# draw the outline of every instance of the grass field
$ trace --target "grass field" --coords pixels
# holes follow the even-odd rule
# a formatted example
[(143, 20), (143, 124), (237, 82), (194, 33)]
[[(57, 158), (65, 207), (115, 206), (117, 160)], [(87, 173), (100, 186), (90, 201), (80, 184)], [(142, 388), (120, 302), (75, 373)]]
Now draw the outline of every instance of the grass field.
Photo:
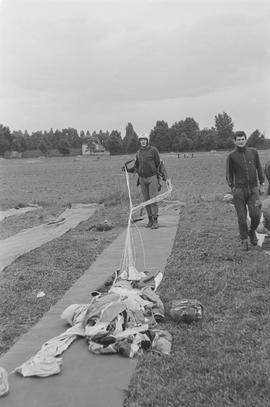
[[(126, 394), (125, 407), (215, 406), (270, 406), (270, 318), (269, 297), (270, 275), (270, 258), (258, 248), (253, 248), (248, 252), (242, 252), (239, 244), (235, 213), (231, 206), (222, 202), (223, 195), (228, 190), (225, 180), (225, 153), (197, 153), (194, 158), (179, 158), (175, 155), (162, 155), (175, 189), (173, 198), (187, 203), (180, 216), (177, 233), (172, 252), (168, 260), (165, 276), (159, 291), (167, 312), (174, 298), (197, 298), (204, 306), (204, 317), (201, 323), (188, 326), (176, 324), (168, 315), (162, 325), (174, 335), (171, 356), (161, 356), (150, 352), (139, 357), (137, 368)], [(97, 160), (88, 158), (72, 157), (26, 160), (0, 160), (1, 191), (0, 208), (5, 209), (19, 204), (38, 203), (44, 208), (18, 217), (8, 218), (1, 223), (1, 238), (5, 238), (26, 227), (37, 225), (59, 214), (70, 202), (98, 202), (103, 204), (95, 216), (55, 241), (47, 244), (21, 257), (0, 274), (0, 350), (2, 354), (49, 309), (90, 265), (101, 252), (126, 226), (128, 210), (127, 192), (124, 178), (120, 169), (127, 157), (115, 157)], [(106, 233), (87, 231), (90, 225), (106, 218), (113, 222), (114, 228)], [(140, 201), (140, 192), (135, 186), (135, 177), (132, 192), (135, 200)], [(268, 150), (259, 153), (263, 165), (269, 156)], [(40, 289), (47, 293), (40, 302), (35, 296)]]

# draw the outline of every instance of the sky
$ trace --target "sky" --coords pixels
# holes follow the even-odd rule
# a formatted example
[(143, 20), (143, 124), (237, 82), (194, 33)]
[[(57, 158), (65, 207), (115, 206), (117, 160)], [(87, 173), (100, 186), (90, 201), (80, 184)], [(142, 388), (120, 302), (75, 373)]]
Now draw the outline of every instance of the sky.
[(170, 125), (191, 116), (198, 122), (201, 129), (214, 126), (216, 114), (226, 112), (232, 118), (235, 130), (244, 130), (248, 135), (257, 128), (270, 138), (270, 23), (270, 2), (266, 0), (9, 0), (0, 0), (0, 122), (13, 130), (34, 131), (74, 127), (79, 131), (120, 130), (123, 138), (127, 123), (131, 122), (137, 134), (150, 131), (158, 120), (164, 120)]

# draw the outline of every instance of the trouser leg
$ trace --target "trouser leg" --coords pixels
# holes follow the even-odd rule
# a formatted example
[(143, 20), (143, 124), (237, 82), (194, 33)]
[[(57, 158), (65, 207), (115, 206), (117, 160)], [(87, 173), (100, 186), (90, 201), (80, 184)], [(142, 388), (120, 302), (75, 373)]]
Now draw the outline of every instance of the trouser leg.
[[(140, 177), (140, 183), (142, 194), (145, 202), (146, 201), (150, 199), (149, 188), (149, 184), (146, 178)], [(146, 208), (147, 213), (149, 220), (152, 216), (152, 214), (151, 205), (147, 205)]]
[(269, 195), (270, 195), (270, 167), (269, 169), (269, 173), (265, 172), (267, 180), (268, 180), (268, 186), (266, 194)]
[[(149, 193), (150, 199), (151, 199), (157, 196), (159, 191), (159, 188), (157, 176), (153, 176), (148, 178), (149, 182)], [(159, 217), (158, 216), (158, 203), (153, 203), (155, 204), (151, 204), (151, 208), (152, 216), (155, 218)]]
[(269, 231), (270, 229), (270, 196), (263, 200), (262, 205), (262, 211), (263, 215), (264, 225)]
[(251, 220), (250, 230), (254, 231), (256, 230), (260, 222), (261, 216), (261, 203), (259, 195), (259, 190), (256, 186), (254, 189), (253, 187), (248, 197), (247, 202), (249, 213)]
[(268, 184), (267, 195), (270, 195), (270, 161), (268, 161), (265, 166), (265, 175), (268, 181)]
[(235, 192), (234, 193), (234, 204), (237, 216), (239, 229), (240, 237), (243, 240), (248, 238), (248, 234), (247, 215), (247, 209), (246, 205), (245, 192), (243, 188), (236, 188)]
[[(268, 180), (268, 186), (266, 194), (269, 195), (270, 195), (270, 173), (269, 173), (265, 172), (267, 180)], [(270, 168), (269, 171), (270, 172)]]

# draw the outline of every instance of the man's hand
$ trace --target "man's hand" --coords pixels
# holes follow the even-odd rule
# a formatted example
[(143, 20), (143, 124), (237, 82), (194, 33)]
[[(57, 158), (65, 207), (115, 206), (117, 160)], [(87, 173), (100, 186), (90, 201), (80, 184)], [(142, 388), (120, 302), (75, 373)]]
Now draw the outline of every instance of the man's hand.
[(172, 187), (171, 180), (169, 179), (166, 180), (166, 185), (168, 189), (171, 189)]
[(259, 189), (259, 194), (262, 195), (263, 195), (265, 191), (264, 190), (264, 183), (261, 183)]

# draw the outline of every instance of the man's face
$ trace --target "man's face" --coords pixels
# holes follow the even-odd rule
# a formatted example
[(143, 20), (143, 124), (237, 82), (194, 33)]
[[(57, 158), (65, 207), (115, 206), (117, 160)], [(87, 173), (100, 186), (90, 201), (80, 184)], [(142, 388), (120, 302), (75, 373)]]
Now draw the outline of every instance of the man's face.
[(141, 138), (140, 141), (141, 147), (143, 147), (143, 148), (147, 146), (148, 142), (149, 141), (145, 138)]
[(242, 148), (240, 147), (245, 147), (246, 143), (247, 143), (247, 139), (243, 136), (238, 136), (240, 137), (236, 137), (235, 142), (235, 144), (236, 146)]

